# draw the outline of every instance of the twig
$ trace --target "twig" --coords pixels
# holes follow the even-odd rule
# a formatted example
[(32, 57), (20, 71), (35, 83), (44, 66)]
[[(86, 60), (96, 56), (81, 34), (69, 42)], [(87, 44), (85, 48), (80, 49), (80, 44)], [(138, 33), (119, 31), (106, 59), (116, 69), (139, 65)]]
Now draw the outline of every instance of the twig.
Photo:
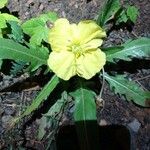
[(146, 89), (139, 81), (135, 81), (145, 90), (148, 91), (148, 89)]
[(147, 75), (147, 76), (140, 78), (136, 78), (138, 79), (134, 80), (135, 82), (138, 81), (145, 79), (150, 77), (150, 75)]

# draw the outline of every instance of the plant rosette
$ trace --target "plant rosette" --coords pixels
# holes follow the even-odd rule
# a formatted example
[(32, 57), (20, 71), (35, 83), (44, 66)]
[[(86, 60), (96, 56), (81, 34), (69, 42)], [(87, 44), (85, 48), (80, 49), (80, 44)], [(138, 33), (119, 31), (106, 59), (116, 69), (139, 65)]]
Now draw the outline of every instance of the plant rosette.
[[(65, 18), (58, 18), (57, 14), (52, 12), (38, 16), (40, 17), (33, 18), (21, 24), (16, 18), (4, 13), (5, 14), (0, 14), (0, 66), (3, 65), (3, 60), (13, 60), (11, 73), (15, 75), (21, 72), (27, 72), (30, 74), (35, 75), (39, 68), (44, 70), (45, 74), (49, 72), (50, 80), (42, 89), (37, 96), (22, 114), (13, 120), (12, 125), (19, 122), (24, 117), (28, 116), (39, 107), (58, 86), (62, 86), (61, 82), (64, 80), (69, 83), (69, 91), (67, 88), (61, 87), (62, 90), (54, 94), (60, 95), (61, 99), (56, 99), (55, 103), (41, 119), (41, 125), (39, 128), (40, 138), (41, 140), (46, 133), (44, 129), (43, 122), (44, 120), (44, 125), (48, 126), (53, 123), (56, 125), (54, 131), (59, 126), (59, 122), (54, 122), (55, 119), (48, 119), (61, 113), (68, 101), (68, 97), (71, 96), (75, 105), (74, 114), (74, 121), (84, 123), (79, 127), (83, 127), (85, 132), (87, 128), (86, 121), (96, 120), (96, 109), (95, 96), (99, 94), (97, 89), (94, 87), (90, 87), (93, 77), (97, 76), (102, 86), (100, 93), (100, 101), (103, 97), (102, 94), (104, 87), (104, 82), (107, 81), (115, 94), (124, 95), (128, 101), (132, 101), (138, 105), (149, 108), (150, 92), (143, 90), (139, 84), (131, 80), (125, 75), (121, 75), (115, 70), (115, 77), (112, 73), (113, 71), (107, 70), (106, 65), (113, 64), (117, 64), (120, 59), (125, 62), (131, 62), (133, 58), (142, 59), (150, 59), (150, 39), (145, 37), (140, 37), (137, 39), (132, 39), (120, 45), (116, 45), (108, 47), (102, 47), (103, 39), (106, 38), (107, 31), (111, 31), (112, 30), (107, 28), (109, 23), (114, 20), (114, 25), (118, 25), (120, 23), (127, 23), (128, 20), (135, 22), (139, 11), (133, 7), (122, 7), (119, 2), (119, 0), (108, 0), (105, 5), (102, 11), (99, 13), (97, 21), (87, 20), (81, 21), (77, 24), (71, 23)], [(5, 0), (0, 3), (0, 8), (4, 7), (7, 1)], [(75, 76), (75, 85), (70, 79)], [(79, 134), (81, 130), (77, 127), (77, 129)], [(84, 141), (83, 137), (81, 135), (81, 141)], [(134, 9), (134, 14), (130, 12)], [(99, 84), (94, 79), (94, 83)], [(49, 22), (51, 26), (47, 26)], [(75, 86), (72, 88), (72, 84)]]

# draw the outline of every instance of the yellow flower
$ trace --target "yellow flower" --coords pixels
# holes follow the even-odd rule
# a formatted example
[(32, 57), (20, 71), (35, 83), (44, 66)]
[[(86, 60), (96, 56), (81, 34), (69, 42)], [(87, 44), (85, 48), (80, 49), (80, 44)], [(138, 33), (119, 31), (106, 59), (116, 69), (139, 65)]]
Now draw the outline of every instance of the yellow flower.
[(102, 69), (105, 64), (106, 60), (106, 56), (104, 52), (101, 51), (98, 47), (102, 44), (103, 40), (100, 38), (106, 37), (106, 33), (93, 21), (87, 20), (89, 21), (82, 21), (77, 24), (70, 24), (68, 20), (63, 18), (59, 18), (54, 24), (54, 27), (50, 30), (49, 35), (49, 42), (51, 45), (52, 51), (49, 56), (48, 63), (48, 65), (53, 72), (59, 77), (65, 80), (68, 80), (73, 76), (77, 75), (86, 79), (90, 79), (92, 77)]

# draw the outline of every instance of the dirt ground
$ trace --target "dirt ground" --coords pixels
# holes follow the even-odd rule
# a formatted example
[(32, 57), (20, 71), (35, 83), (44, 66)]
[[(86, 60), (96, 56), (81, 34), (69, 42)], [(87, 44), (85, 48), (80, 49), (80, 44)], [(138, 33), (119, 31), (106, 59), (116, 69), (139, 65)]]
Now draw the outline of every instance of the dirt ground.
[[(25, 108), (37, 94), (40, 89), (42, 85), (39, 85), (40, 78), (32, 79), (25, 81), (24, 85), (20, 84), (17, 88), (19, 90), (8, 90), (0, 94), (0, 136), (1, 134), (0, 143), (0, 149), (8, 149), (8, 142), (18, 145), (23, 142), (26, 149), (33, 149), (40, 150), (44, 143), (41, 143), (36, 139), (37, 119), (31, 123), (25, 126), (23, 137), (20, 125), (17, 127), (17, 131), (14, 131), (7, 135), (4, 134), (10, 119), (15, 116)], [(124, 125), (130, 130), (133, 142), (133, 149), (140, 150), (150, 150), (150, 109), (146, 108), (142, 108), (135, 105), (131, 102), (127, 102), (124, 97), (120, 97), (111, 92), (106, 82), (103, 95), (104, 105), (102, 109), (98, 108), (98, 114), (97, 112), (98, 121), (100, 125)], [(21, 20), (26, 20), (32, 17), (48, 11), (56, 11), (60, 17), (64, 17), (68, 18), (71, 22), (77, 22), (83, 19), (92, 19), (96, 17), (105, 0), (9, 0), (8, 8), (13, 14), (17, 14)], [(120, 44), (130, 38), (135, 38), (138, 36), (143, 36), (150, 37), (150, 4), (149, 0), (129, 0), (130, 4), (132, 4), (138, 7), (140, 14), (139, 14), (137, 22), (133, 28), (132, 32), (125, 30), (114, 30), (108, 35), (108, 39), (105, 45)], [(150, 90), (150, 61), (147, 61), (145, 66), (142, 62), (139, 62), (139, 68), (135, 69), (130, 68), (131, 62), (126, 65), (120, 63), (120, 67), (127, 67), (127, 71), (132, 73), (127, 75), (140, 84), (142, 88), (148, 91)], [(9, 87), (9, 86), (26, 78), (26, 76), (14, 77), (0, 73), (0, 89), (4, 89), (4, 87)], [(30, 87), (34, 87), (24, 90), (20, 89), (24, 89), (23, 85)], [(70, 123), (69, 119), (65, 124)], [(71, 116), (73, 112), (68, 112)]]

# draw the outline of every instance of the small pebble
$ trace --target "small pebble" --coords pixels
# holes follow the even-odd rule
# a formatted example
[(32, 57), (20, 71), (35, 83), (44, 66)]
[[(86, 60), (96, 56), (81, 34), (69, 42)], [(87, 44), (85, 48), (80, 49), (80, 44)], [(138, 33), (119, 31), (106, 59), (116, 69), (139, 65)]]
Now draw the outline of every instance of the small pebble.
[(107, 121), (105, 119), (101, 119), (99, 125), (102, 126), (106, 126), (107, 125)]
[(45, 9), (44, 8), (43, 4), (41, 4), (39, 8), (41, 10)]

